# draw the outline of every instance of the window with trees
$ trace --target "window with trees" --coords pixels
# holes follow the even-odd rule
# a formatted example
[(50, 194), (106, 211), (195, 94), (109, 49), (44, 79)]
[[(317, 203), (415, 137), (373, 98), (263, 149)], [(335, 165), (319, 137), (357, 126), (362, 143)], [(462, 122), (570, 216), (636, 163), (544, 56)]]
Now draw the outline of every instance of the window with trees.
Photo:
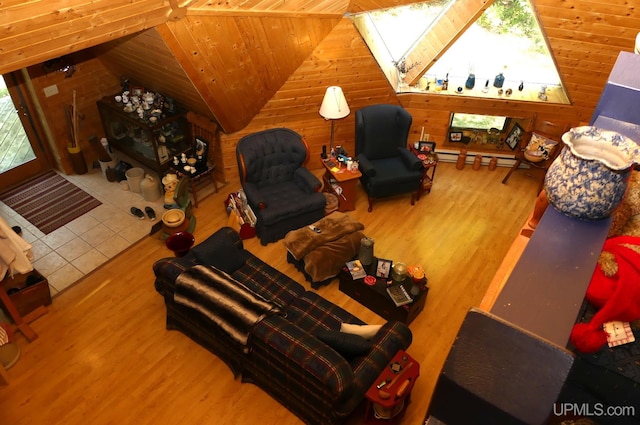
[[(534, 11), (529, 0), (497, 0), (483, 12), (482, 3), (471, 0), (437, 0), (432, 2), (415, 4), (365, 13), (353, 16), (354, 23), (371, 49), (378, 62), (397, 92), (412, 92), (457, 94), (465, 96), (504, 98), (528, 101), (547, 101), (557, 103), (570, 103)], [(467, 13), (468, 25), (459, 25), (461, 13)]]

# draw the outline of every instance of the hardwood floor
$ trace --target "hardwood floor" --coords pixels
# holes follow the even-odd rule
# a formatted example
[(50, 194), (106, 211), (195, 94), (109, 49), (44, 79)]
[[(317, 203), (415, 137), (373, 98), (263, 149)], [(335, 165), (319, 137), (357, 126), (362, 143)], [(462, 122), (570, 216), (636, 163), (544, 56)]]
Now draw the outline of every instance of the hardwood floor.
[[(235, 380), (227, 367), (213, 355), (178, 332), (166, 330), (163, 300), (153, 289), (152, 263), (170, 254), (161, 240), (150, 237), (144, 239), (55, 298), (48, 314), (31, 324), (40, 337), (30, 344), (19, 335), (18, 342), (22, 349), (22, 358), (8, 373), (11, 384), (0, 388), (0, 423), (9, 425), (36, 424), (190, 424), (300, 424), (298, 419), (257, 387)], [(365, 224), (365, 233), (375, 239), (375, 255), (423, 266), (429, 279), (430, 290), (424, 310), (411, 325), (414, 339), (408, 352), (421, 363), (421, 374), (416, 384), (403, 424), (421, 425), (440, 369), (467, 309), (478, 305), (504, 255), (534, 206), (537, 182), (522, 171), (514, 173), (507, 185), (500, 184), (507, 168), (472, 170), (470, 166), (456, 171), (454, 164), (443, 163), (438, 166), (433, 190), (412, 207), (407, 196), (379, 201), (368, 214), (365, 193), (358, 187), (357, 209), (349, 214)], [(199, 242), (227, 222), (223, 201), (228, 191), (239, 189), (239, 183), (232, 182), (221, 191), (203, 200), (195, 211), (198, 220), (195, 235)], [(256, 238), (245, 241), (245, 246), (259, 257), (308, 287), (301, 274), (286, 262), (286, 251), (281, 241), (262, 247)], [(335, 282), (318, 290), (319, 294), (340, 305), (369, 323), (382, 323), (381, 318), (340, 292)], [(350, 419), (349, 424), (361, 423), (360, 414)]]

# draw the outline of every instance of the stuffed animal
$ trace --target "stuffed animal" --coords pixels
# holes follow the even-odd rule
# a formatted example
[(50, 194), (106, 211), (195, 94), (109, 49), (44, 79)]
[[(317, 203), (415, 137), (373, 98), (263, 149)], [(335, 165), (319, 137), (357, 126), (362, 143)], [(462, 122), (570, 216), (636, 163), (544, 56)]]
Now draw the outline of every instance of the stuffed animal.
[(579, 323), (574, 326), (570, 338), (572, 344), (580, 351), (586, 353), (595, 353), (607, 343), (607, 334), (603, 328), (603, 324), (610, 321), (632, 322), (640, 319), (640, 171), (632, 171), (628, 188), (622, 203), (612, 214), (612, 224), (585, 296), (590, 303), (599, 309), (588, 323)]

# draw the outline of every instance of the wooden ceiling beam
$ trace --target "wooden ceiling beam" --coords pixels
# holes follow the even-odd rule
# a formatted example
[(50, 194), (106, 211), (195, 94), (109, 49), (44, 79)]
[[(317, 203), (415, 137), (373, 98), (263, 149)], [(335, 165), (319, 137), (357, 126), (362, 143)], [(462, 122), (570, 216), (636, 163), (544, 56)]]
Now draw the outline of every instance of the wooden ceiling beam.
[(405, 62), (408, 67), (416, 65), (406, 73), (405, 80), (409, 85), (415, 85), (428, 70), (482, 14), (487, 8), (493, 4), (494, 0), (458, 0), (452, 4), (423, 36), (417, 43), (414, 48), (405, 55)]

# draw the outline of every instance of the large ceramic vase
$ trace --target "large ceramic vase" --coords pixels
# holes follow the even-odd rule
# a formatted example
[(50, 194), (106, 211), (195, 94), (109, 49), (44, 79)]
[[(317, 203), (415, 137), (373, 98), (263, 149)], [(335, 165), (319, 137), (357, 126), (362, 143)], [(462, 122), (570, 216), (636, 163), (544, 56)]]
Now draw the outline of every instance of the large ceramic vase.
[(545, 177), (545, 190), (550, 203), (556, 209), (567, 216), (587, 220), (596, 220), (608, 217), (623, 199), (632, 167), (639, 159), (640, 149), (636, 142), (616, 132), (605, 130), (590, 126), (575, 127), (563, 135), (562, 139), (566, 146), (549, 168)]

